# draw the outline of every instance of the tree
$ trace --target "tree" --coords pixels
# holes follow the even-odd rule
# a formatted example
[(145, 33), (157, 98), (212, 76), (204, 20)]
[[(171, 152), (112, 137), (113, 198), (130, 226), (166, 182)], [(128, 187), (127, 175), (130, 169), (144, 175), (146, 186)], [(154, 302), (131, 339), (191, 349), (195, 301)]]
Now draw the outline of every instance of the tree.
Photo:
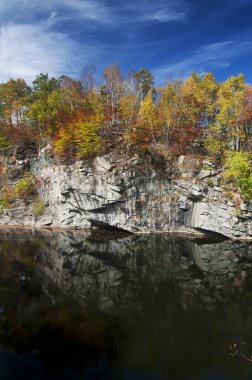
[(139, 105), (137, 97), (132, 93), (128, 93), (123, 96), (120, 100), (120, 116), (122, 125), (126, 127), (129, 132), (133, 128), (137, 121), (137, 117), (139, 109)]
[(140, 99), (141, 100), (142, 100), (146, 97), (150, 90), (154, 91), (154, 78), (150, 71), (144, 68), (141, 68), (141, 69), (133, 74), (133, 78), (135, 79), (135, 87), (137, 92)]
[(217, 112), (217, 104), (216, 106), (217, 94), (220, 86), (219, 84), (212, 73), (206, 73), (203, 77), (199, 83), (199, 87), (203, 93), (203, 101), (204, 105), (203, 109), (204, 114), (202, 118), (203, 122), (203, 127), (207, 127), (212, 124), (214, 123)]
[(208, 125), (208, 127), (204, 145), (208, 153), (212, 155), (219, 161), (223, 159), (223, 155), (224, 153), (228, 148), (228, 143), (226, 139), (224, 137), (223, 131), (220, 125), (215, 123), (213, 123)]
[(122, 75), (119, 68), (118, 63), (114, 63), (107, 66), (104, 71), (104, 85), (100, 88), (101, 99), (104, 105), (104, 111), (106, 115), (106, 118), (108, 122), (110, 127), (117, 125), (119, 117), (118, 115), (120, 99), (122, 95), (123, 91), (122, 83), (123, 85)]
[(243, 129), (242, 117), (243, 105), (246, 88), (244, 77), (241, 73), (236, 77), (232, 76), (221, 85), (217, 95), (217, 104), (218, 112), (215, 119), (217, 124), (221, 126), (222, 133), (222, 137), (228, 142), (230, 149), (234, 150), (239, 151), (245, 140), (244, 127)]
[(72, 120), (75, 119), (75, 115), (85, 111), (85, 95), (83, 91), (81, 83), (67, 76), (62, 76), (58, 79), (52, 78), (50, 80), (47, 74), (40, 74), (33, 83), (33, 92), (30, 99), (31, 103), (28, 114), (34, 126), (39, 128), (41, 136), (45, 135), (48, 137), (52, 138), (62, 130), (64, 124), (71, 123)]
[(224, 177), (224, 181), (228, 183), (230, 182), (241, 189), (242, 193), (246, 199), (250, 199), (252, 195), (252, 180), (251, 159), (251, 155), (247, 152), (240, 152), (228, 151), (226, 153)]
[(75, 140), (77, 148), (77, 157), (81, 158), (89, 155), (93, 155), (100, 149), (101, 145), (101, 139), (98, 133), (100, 122), (99, 117), (93, 116), (88, 120), (84, 121), (80, 121), (79, 123), (75, 125), (76, 129), (76, 136)]
[(20, 126), (26, 122), (26, 117), (27, 99), (31, 91), (30, 87), (26, 83), (23, 79), (19, 79), (15, 80), (11, 79), (5, 83), (0, 83), (0, 116), (1, 120), (8, 124), (10, 126)]
[(244, 130), (245, 139), (244, 144), (242, 148), (246, 148), (249, 152), (252, 152), (251, 136), (252, 134), (252, 87), (247, 84), (246, 85), (245, 93), (244, 95), (242, 105), (242, 109), (241, 120)]
[(81, 83), (86, 94), (93, 94), (94, 91), (96, 86), (95, 70), (95, 66), (91, 64), (89, 64), (85, 66), (83, 73), (81, 77)]
[[(98, 94), (93, 93), (91, 102), (89, 95), (91, 94), (83, 94), (84, 100), (77, 109), (72, 112), (68, 111), (68, 118), (63, 119), (59, 119), (59, 123), (58, 123), (54, 138), (54, 146), (57, 152), (62, 156), (73, 158), (74, 156), (81, 157), (93, 154), (99, 150), (101, 144), (100, 129), (102, 122), (102, 118), (103, 116), (100, 107)], [(85, 97), (89, 97), (89, 102), (86, 102)]]
[[(30, 106), (27, 114), (31, 121), (41, 130), (45, 130), (49, 127), (52, 129), (55, 125), (55, 116), (57, 112), (53, 107), (53, 103), (52, 99), (48, 102), (50, 95), (56, 99), (56, 94), (59, 89), (59, 81), (54, 78), (49, 79), (48, 74), (39, 74), (33, 82), (32, 93), (30, 99)], [(57, 102), (55, 102), (55, 106), (58, 107), (60, 101), (59, 96)], [(54, 95), (50, 94), (54, 93)]]
[(177, 153), (185, 152), (191, 145), (192, 141), (196, 139), (200, 132), (201, 118), (201, 110), (202, 106), (201, 101), (201, 97), (198, 85), (192, 77), (182, 82), (180, 80), (168, 81), (166, 85), (158, 89), (158, 110), (160, 130), (160, 141), (170, 150), (177, 151)]
[(152, 94), (151, 89), (141, 103), (138, 115), (138, 119), (136, 125), (125, 135), (126, 141), (132, 142), (130, 143), (135, 144), (139, 144), (144, 145), (148, 143), (154, 142), (155, 140), (156, 131), (158, 123), (156, 106), (155, 105)]

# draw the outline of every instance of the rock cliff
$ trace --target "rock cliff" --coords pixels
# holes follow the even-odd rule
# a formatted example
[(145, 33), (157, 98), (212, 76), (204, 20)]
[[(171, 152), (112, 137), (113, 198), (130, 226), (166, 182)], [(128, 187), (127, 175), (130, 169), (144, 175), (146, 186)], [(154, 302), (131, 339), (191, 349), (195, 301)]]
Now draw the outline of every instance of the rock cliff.
[(138, 158), (134, 157), (129, 159), (117, 159), (107, 156), (95, 158), (93, 162), (88, 164), (80, 161), (71, 165), (58, 165), (52, 161), (42, 152), (40, 158), (32, 161), (30, 169), (39, 182), (39, 194), (47, 206), (45, 214), (41, 217), (32, 216), (29, 212), (29, 207), (25, 210), (12, 209), (6, 210), (1, 218), (0, 223), (12, 225), (17, 224), (38, 226), (89, 228), (93, 226), (100, 227), (121, 229), (135, 233), (165, 232), (197, 234), (207, 232), (218, 233), (230, 238), (247, 239), (252, 239), (252, 205), (243, 203), (238, 195), (232, 198), (220, 187), (220, 171), (210, 162), (205, 162), (204, 166), (195, 172), (186, 168), (185, 160), (182, 156), (177, 163), (177, 175), (170, 176), (168, 167), (156, 169), (146, 165), (139, 165)]

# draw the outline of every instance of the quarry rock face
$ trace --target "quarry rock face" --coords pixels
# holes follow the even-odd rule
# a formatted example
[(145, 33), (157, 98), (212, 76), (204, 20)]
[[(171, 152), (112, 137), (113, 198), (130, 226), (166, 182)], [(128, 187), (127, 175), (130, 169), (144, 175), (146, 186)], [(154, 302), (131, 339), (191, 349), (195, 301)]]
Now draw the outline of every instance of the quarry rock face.
[(34, 159), (30, 166), (33, 174), (40, 183), (38, 190), (41, 198), (47, 206), (45, 214), (41, 217), (29, 215), (29, 208), (23, 210), (5, 212), (1, 218), (0, 224), (19, 224), (35, 226), (68, 227), (84, 228), (97, 227), (120, 229), (135, 233), (170, 232), (194, 234), (205, 232), (214, 232), (230, 238), (252, 239), (252, 206), (241, 201), (234, 202), (226, 197), (225, 191), (218, 185), (220, 172), (216, 169), (192, 178), (183, 172), (180, 164), (180, 175), (176, 178), (169, 176), (166, 170), (136, 164), (137, 158), (132, 158), (128, 160), (124, 158), (114, 159), (110, 156), (96, 157), (91, 164), (80, 161), (70, 165), (58, 165), (42, 156), (38, 159)]

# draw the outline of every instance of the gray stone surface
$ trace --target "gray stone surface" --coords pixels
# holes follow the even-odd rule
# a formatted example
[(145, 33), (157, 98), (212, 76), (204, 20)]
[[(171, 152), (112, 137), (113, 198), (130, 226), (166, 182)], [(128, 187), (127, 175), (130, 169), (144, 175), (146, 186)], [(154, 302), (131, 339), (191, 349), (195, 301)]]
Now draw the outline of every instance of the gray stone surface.
[(221, 187), (216, 187), (207, 186), (207, 180), (191, 179), (179, 179), (173, 180), (162, 170), (142, 167), (135, 162), (123, 160), (115, 160), (109, 156), (97, 157), (90, 165), (81, 161), (71, 165), (58, 165), (47, 159), (42, 155), (39, 160), (34, 160), (30, 168), (41, 184), (39, 192), (47, 207), (45, 215), (41, 217), (34, 217), (28, 207), (22, 215), (22, 211), (6, 213), (1, 217), (0, 224), (87, 228), (100, 225), (123, 229), (132, 232), (139, 232), (144, 233), (159, 232), (198, 233), (206, 231), (218, 233), (231, 238), (252, 239), (252, 225), (251, 206), (242, 203), (240, 209), (233, 205), (232, 200), (225, 199), (225, 194)]

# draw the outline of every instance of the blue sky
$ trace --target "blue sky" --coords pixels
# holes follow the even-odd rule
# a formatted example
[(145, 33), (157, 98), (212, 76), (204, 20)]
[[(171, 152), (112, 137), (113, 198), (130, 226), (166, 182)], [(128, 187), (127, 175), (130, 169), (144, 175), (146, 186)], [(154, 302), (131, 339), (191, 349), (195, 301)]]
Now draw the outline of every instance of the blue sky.
[(163, 83), (167, 78), (180, 76), (184, 77), (195, 71), (201, 74), (208, 71), (213, 71), (218, 80), (224, 80), (229, 76), (243, 72), (248, 82), (252, 83), (252, 0), (85, 0), (0, 0), (0, 82), (13, 78), (24, 77), (29, 83), (40, 71), (56, 77), (65, 74), (78, 78), (86, 65), (92, 63), (96, 66), (97, 72), (101, 73), (105, 66), (112, 62), (118, 62), (124, 74), (133, 69), (147, 68), (154, 73), (157, 83)]

